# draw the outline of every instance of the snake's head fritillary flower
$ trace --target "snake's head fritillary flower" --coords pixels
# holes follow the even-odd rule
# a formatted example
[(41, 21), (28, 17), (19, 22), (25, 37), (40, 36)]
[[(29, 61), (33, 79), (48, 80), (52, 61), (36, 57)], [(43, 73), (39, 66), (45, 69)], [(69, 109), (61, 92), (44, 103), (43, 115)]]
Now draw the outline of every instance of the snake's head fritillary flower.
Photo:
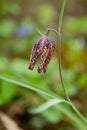
[(47, 69), (49, 63), (51, 59), (54, 49), (54, 45), (52, 41), (47, 37), (45, 36), (43, 36), (40, 38), (36, 41), (35, 41), (34, 45), (32, 49), (30, 60), (29, 69), (33, 70), (35, 64), (38, 58), (40, 57), (40, 62), (38, 68), (38, 73), (41, 73), (43, 71), (45, 73)]

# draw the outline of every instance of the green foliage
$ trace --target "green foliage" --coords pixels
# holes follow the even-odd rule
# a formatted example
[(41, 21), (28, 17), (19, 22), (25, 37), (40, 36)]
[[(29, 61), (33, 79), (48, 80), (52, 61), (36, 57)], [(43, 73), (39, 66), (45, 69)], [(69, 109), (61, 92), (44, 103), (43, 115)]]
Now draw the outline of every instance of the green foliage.
[[(85, 129), (81, 126), (84, 126), (87, 130), (87, 125), (81, 120), (83, 119), (78, 117), (78, 116), (73, 109), (72, 106), (67, 105), (67, 103), (64, 98), (60, 98), (65, 96), (64, 95), (61, 86), (61, 82), (59, 76), (57, 58), (57, 51), (55, 48), (55, 53), (50, 64), (49, 65), (47, 72), (44, 76), (44, 74), (38, 75), (37, 70), (38, 62), (36, 65), (33, 71), (29, 71), (28, 68), (30, 54), (33, 43), (39, 35), (34, 27), (37, 27), (36, 22), (34, 21), (29, 17), (24, 16), (17, 24), (13, 18), (6, 19), (8, 18), (3, 17), (0, 22), (0, 106), (2, 106), (11, 103), (18, 102), (19, 100), (19, 105), (23, 97), (27, 100), (29, 99), (26, 110), (30, 113), (32, 109), (32, 113), (38, 112), (42, 112), (39, 114), (37, 113), (31, 120), (32, 127), (34, 126), (38, 129), (42, 129), (48, 122), (55, 123), (59, 122), (62, 120), (66, 120), (66, 116), (68, 116), (69, 123), (73, 125), (73, 121), (77, 122), (78, 126), (82, 128), (79, 128), (74, 124), (76, 128), (83, 130)], [(87, 57), (86, 53), (87, 49), (86, 43), (87, 37), (87, 18), (85, 17), (76, 18), (72, 17), (67, 17), (63, 22), (63, 26), (62, 49), (62, 54), (63, 76), (66, 89), (70, 97), (75, 96), (73, 95), (78, 96), (79, 91), (82, 91), (86, 88), (87, 84)], [(55, 10), (52, 5), (47, 4), (45, 4), (38, 8), (38, 20), (40, 24), (40, 26), (47, 26), (53, 22), (55, 15)], [(2, 0), (2, 4), (1, 3), (0, 6), (3, 5), (2, 6), (1, 10), (0, 15), (3, 16), (7, 15), (9, 12), (14, 15), (19, 15), (17, 14), (21, 12), (19, 5), (17, 4), (5, 2)], [(16, 29), (23, 27), (27, 26), (26, 25), (32, 28), (32, 31), (29, 35), (20, 37), (16, 37), (15, 34)], [(24, 87), (26, 88), (21, 88), (20, 86)], [(27, 87), (30, 90), (26, 90)], [(55, 43), (57, 42), (54, 39)], [(81, 106), (83, 106), (82, 103)], [(59, 103), (62, 102), (64, 103)]]
[(11, 101), (14, 96), (15, 96), (17, 88), (16, 90), (16, 86), (15, 88), (14, 85), (9, 83), (9, 82), (4, 81), (2, 80), (0, 84), (1, 84), (0, 93), (1, 91), (0, 98), (0, 105), (3, 105)]
[(18, 3), (12, 1), (10, 2), (6, 0), (1, 0), (0, 2), (0, 6), (1, 10), (0, 15), (3, 16), (8, 15), (6, 14), (10, 13), (14, 15), (15, 15), (19, 14), (20, 10), (21, 10), (19, 5), (18, 4)]
[[(6, 76), (2, 74), (0, 75), (0, 79), (2, 79), (8, 81), (12, 83), (14, 83), (21, 86), (22, 87), (24, 87), (32, 90), (37, 92), (37, 93), (41, 95), (41, 94), (47, 96), (45, 97), (50, 97), (51, 99), (47, 101), (48, 102), (44, 104), (35, 110), (36, 113), (40, 112), (48, 108), (57, 104), (58, 104), (57, 108), (62, 112), (67, 115), (72, 119), (78, 124), (79, 127), (79, 124), (81, 128), (86, 129), (87, 127), (87, 123), (85, 119), (77, 113), (77, 109), (76, 111), (71, 104), (67, 101), (58, 96), (52, 92), (46, 89), (43, 89), (39, 87), (37, 87), (33, 84), (29, 83), (28, 81), (22, 80), (19, 79), (15, 77), (11, 77), (7, 75), (8, 76)], [(73, 111), (66, 105), (68, 104), (73, 110)], [(62, 106), (59, 104), (62, 103)], [(72, 115), (74, 116), (71, 116)]]
[(0, 22), (0, 36), (3, 37), (10, 37), (14, 31), (15, 27), (15, 23), (11, 20), (4, 20)]
[(40, 24), (47, 26), (49, 25), (49, 22), (50, 24), (53, 20), (55, 15), (55, 12), (52, 6), (48, 4), (46, 4), (42, 5), (39, 9), (38, 14)]
[(76, 19), (71, 17), (67, 17), (64, 23), (65, 29), (67, 32), (68, 33), (72, 33), (70, 34), (74, 35), (82, 33), (87, 34), (87, 28), (86, 30), (87, 26), (87, 17), (83, 17)]

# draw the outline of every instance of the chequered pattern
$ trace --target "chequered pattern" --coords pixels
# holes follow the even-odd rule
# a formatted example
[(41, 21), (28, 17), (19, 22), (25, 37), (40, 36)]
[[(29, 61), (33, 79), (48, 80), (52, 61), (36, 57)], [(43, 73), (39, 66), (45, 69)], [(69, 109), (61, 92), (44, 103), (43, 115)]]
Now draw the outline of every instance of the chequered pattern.
[(53, 43), (48, 37), (44, 36), (40, 38), (36, 41), (35, 41), (34, 45), (32, 49), (30, 60), (29, 69), (33, 70), (35, 64), (38, 57), (40, 56), (40, 62), (38, 68), (38, 73), (41, 73), (43, 71), (45, 73), (47, 69), (47, 67), (51, 59), (53, 52), (54, 48), (54, 44)]

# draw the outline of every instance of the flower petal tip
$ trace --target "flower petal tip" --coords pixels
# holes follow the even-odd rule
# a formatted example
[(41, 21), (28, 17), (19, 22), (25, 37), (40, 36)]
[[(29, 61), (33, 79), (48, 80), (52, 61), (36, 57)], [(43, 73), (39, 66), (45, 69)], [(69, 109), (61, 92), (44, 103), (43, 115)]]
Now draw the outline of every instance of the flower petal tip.
[(38, 68), (38, 73), (41, 73), (42, 71), (42, 70), (39, 66)]
[(34, 67), (30, 65), (29, 65), (28, 69), (33, 70)]

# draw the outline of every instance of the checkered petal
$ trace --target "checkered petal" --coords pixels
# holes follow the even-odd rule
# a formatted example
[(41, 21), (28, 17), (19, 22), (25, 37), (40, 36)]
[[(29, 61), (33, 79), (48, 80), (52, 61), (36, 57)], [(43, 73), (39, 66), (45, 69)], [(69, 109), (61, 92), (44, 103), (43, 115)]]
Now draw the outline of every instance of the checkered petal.
[(31, 54), (30, 59), (29, 69), (33, 70), (34, 66), (39, 55), (41, 54), (42, 50), (42, 44), (41, 46), (42, 39), (41, 38), (35, 42), (33, 47), (32, 50)]
[(47, 67), (51, 59), (53, 52), (54, 48), (54, 44), (53, 43), (48, 37), (44, 36), (40, 38), (34, 43), (34, 45), (31, 53), (30, 60), (29, 69), (33, 70), (33, 69), (38, 57), (40, 56), (40, 62), (38, 68), (38, 73), (41, 73), (43, 71), (45, 73), (47, 69)]
[(45, 46), (43, 49), (43, 51), (41, 55), (40, 62), (38, 68), (38, 73), (41, 73), (42, 72), (44, 63), (48, 54), (49, 49)]
[(46, 73), (47, 68), (53, 54), (54, 49), (54, 45), (55, 44), (51, 43), (49, 49), (48, 54), (45, 60), (43, 67), (43, 72)]

